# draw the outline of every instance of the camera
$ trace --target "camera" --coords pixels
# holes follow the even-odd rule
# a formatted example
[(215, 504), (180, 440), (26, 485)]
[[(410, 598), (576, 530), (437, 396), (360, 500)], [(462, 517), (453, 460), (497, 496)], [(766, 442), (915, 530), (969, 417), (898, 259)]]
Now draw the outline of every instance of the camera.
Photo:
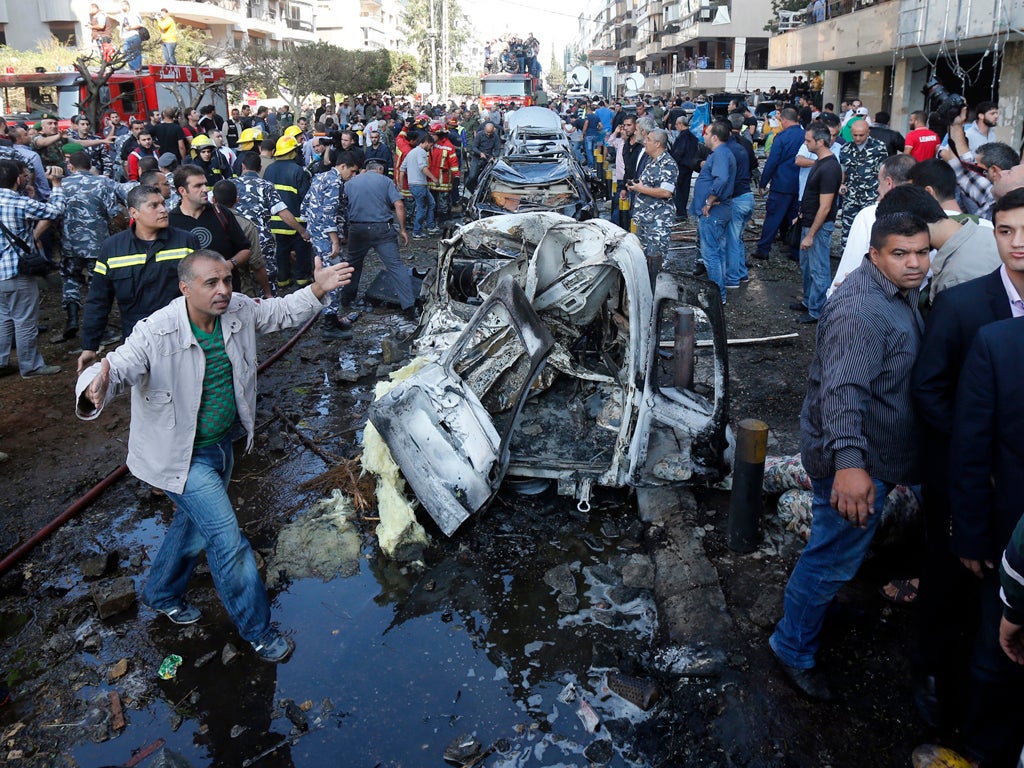
[(947, 123), (951, 123), (959, 114), (966, 103), (965, 99), (959, 94), (949, 92), (943, 85), (937, 77), (933, 75), (922, 89), (922, 93), (927, 97), (930, 110), (935, 113)]

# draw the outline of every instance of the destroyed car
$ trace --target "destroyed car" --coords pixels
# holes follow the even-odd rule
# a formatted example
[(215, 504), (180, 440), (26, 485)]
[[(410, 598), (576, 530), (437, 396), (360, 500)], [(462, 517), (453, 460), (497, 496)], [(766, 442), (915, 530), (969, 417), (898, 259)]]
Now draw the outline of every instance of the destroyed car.
[[(428, 362), (372, 404), (369, 417), (418, 500), (446, 535), (489, 504), (503, 480), (557, 480), (559, 493), (575, 495), (586, 510), (592, 486), (651, 485), (689, 480), (717, 480), (726, 468), (728, 392), (725, 325), (717, 287), (694, 278), (682, 284), (661, 273), (652, 292), (645, 255), (635, 236), (602, 219), (579, 222), (551, 212), (490, 217), (463, 227), (440, 245), (437, 268), (426, 282), (427, 303), (411, 351)], [(673, 329), (679, 311), (693, 319), (697, 334), (677, 357)]]
[(598, 216), (596, 200), (602, 196), (604, 186), (593, 171), (578, 161), (563, 130), (560, 117), (549, 109), (538, 107), (528, 107), (508, 113), (509, 131), (501, 154), (482, 171), (466, 210), (466, 217), (473, 220), (500, 214), (546, 211), (558, 212), (578, 220), (586, 220)]

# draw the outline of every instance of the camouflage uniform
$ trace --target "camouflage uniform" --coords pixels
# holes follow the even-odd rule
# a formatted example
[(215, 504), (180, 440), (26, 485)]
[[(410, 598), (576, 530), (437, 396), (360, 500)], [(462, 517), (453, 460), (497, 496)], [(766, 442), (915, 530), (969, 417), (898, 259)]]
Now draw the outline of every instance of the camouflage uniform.
[[(637, 193), (631, 217), (637, 226), (637, 235), (648, 257), (657, 255), (663, 257), (668, 256), (671, 230), (676, 218), (675, 208), (673, 198), (657, 198)], [(638, 179), (641, 185), (649, 187), (674, 189), (679, 172), (677, 164), (667, 151), (645, 166)]]
[[(348, 216), (348, 200), (344, 193), (344, 183), (336, 167), (315, 177), (303, 202), (301, 211), (306, 223), (307, 230), (311, 236), (314, 255), (321, 257), (323, 266), (329, 266), (334, 262), (331, 258), (332, 243), (328, 233), (335, 232), (342, 238)], [(323, 314), (337, 314), (339, 302), (339, 290), (330, 293), (330, 305)]]
[(236, 212), (255, 224), (258, 232), (260, 249), (266, 265), (269, 277), (273, 279), (276, 274), (276, 242), (270, 226), (271, 217), (288, 208), (272, 183), (261, 178), (256, 171), (246, 171), (241, 176), (230, 179), (239, 192), (235, 208)]
[[(103, 176), (113, 177), (113, 164), (112, 157), (108, 150), (109, 145), (98, 144), (88, 147), (84, 147), (83, 150), (90, 158), (92, 162), (93, 168), (97, 169)], [(68, 134), (68, 140), (72, 142), (88, 140), (102, 140), (102, 137), (94, 134), (79, 134), (77, 130), (71, 129)]]
[(123, 211), (123, 202), (126, 192), (121, 185), (106, 177), (83, 171), (76, 171), (67, 176), (63, 183), (67, 203), (63, 221), (63, 243), (60, 270), (62, 281), (62, 305), (81, 304), (86, 281), (84, 272), (93, 268), (100, 245), (110, 234), (109, 220)]
[(876, 202), (878, 190), (878, 171), (881, 164), (888, 156), (885, 144), (877, 139), (870, 137), (859, 147), (853, 141), (842, 146), (838, 156), (844, 175), (845, 193), (842, 198), (842, 243), (845, 248), (849, 231), (856, 214), (863, 208)]

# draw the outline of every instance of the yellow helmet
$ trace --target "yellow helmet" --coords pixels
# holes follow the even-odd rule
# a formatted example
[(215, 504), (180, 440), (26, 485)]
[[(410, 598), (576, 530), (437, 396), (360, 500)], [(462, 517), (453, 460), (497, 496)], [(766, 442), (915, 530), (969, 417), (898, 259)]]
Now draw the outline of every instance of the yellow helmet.
[(205, 147), (215, 147), (214, 142), (206, 135), (199, 135), (192, 140), (191, 147), (192, 151), (197, 151)]
[(298, 145), (295, 139), (291, 136), (283, 136), (276, 141), (274, 157), (281, 157), (297, 150)]
[(239, 143), (252, 143), (254, 144), (262, 141), (264, 137), (262, 130), (255, 128), (246, 128), (241, 133), (239, 137)]
[(287, 127), (284, 131), (283, 135), (287, 137), (295, 137), (302, 134), (302, 130), (298, 126), (292, 125)]

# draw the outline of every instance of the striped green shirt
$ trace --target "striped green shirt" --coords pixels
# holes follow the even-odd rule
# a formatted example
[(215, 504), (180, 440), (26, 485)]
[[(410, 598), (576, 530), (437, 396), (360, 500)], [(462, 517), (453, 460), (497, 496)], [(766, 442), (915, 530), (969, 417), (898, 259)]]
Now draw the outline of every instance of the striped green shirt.
[(202, 389), (201, 401), (198, 413), (194, 447), (198, 448), (216, 444), (225, 437), (233, 425), (237, 415), (231, 363), (226, 353), (219, 316), (211, 333), (204, 332), (190, 321), (193, 332), (206, 357), (206, 366)]

